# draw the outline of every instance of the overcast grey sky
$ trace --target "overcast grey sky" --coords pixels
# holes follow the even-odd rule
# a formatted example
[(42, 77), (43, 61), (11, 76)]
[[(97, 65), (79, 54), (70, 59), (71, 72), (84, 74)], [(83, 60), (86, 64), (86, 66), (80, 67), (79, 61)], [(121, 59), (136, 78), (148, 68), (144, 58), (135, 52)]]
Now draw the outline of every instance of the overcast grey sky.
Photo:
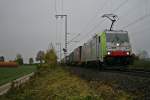
[[(150, 13), (150, 0), (0, 0), (0, 55), (4, 56), (8, 59), (14, 59), (17, 53), (21, 53), (26, 61), (27, 61), (29, 57), (35, 57), (37, 52), (40, 50), (46, 50), (50, 42), (60, 42), (64, 44), (64, 20), (58, 19), (57, 21), (54, 16), (56, 14), (68, 14), (68, 32), (71, 33), (68, 37), (70, 39), (74, 37), (80, 33), (80, 36), (75, 40), (82, 40), (78, 43), (72, 43), (69, 47), (69, 52), (89, 39), (94, 33), (102, 31), (110, 26), (110, 22), (101, 18), (102, 15), (106, 13), (113, 13), (119, 15), (119, 21), (115, 25), (114, 29), (123, 29), (128, 31), (129, 33), (132, 45), (134, 51), (142, 50), (146, 50), (150, 52), (150, 22), (150, 16), (148, 16)], [(136, 19), (141, 19), (139, 20)]]

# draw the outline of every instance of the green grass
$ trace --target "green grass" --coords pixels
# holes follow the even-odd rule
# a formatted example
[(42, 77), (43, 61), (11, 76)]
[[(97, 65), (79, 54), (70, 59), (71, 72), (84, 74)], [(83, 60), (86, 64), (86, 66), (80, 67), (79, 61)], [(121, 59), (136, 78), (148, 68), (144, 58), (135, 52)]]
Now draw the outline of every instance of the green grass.
[(30, 73), (36, 70), (36, 66), (20, 66), (16, 68), (0, 68), (0, 85), (4, 84), (18, 78), (25, 75)]

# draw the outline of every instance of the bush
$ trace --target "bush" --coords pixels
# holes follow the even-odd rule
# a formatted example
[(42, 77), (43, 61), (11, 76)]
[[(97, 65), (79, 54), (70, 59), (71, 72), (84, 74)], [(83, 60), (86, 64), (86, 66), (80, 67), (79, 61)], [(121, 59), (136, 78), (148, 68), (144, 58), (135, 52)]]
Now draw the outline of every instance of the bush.
[(49, 68), (53, 68), (56, 67), (57, 63), (57, 57), (54, 49), (53, 48), (48, 50), (47, 51), (45, 55), (45, 62), (51, 67)]

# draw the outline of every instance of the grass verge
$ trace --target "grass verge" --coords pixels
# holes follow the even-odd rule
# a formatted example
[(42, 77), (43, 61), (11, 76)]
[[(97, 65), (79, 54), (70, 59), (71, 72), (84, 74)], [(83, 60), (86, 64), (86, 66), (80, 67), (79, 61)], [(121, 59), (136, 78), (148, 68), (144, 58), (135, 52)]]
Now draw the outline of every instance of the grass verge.
[(51, 69), (39, 71), (36, 74), (30, 81), (23, 85), (19, 88), (13, 89), (5, 95), (1, 96), (0, 99), (5, 100), (129, 100), (133, 98), (130, 95), (123, 91), (114, 89), (111, 86), (111, 85), (103, 83), (97, 83), (94, 81), (89, 81), (91, 82), (86, 81), (75, 75), (70, 73), (67, 69), (61, 67), (57, 67)]
[(0, 85), (4, 84), (18, 78), (25, 75), (30, 73), (36, 71), (36, 66), (18, 66), (20, 67), (12, 68), (8, 68), (10, 67), (6, 68), (7, 67), (4, 68), (1, 67), (0, 70)]

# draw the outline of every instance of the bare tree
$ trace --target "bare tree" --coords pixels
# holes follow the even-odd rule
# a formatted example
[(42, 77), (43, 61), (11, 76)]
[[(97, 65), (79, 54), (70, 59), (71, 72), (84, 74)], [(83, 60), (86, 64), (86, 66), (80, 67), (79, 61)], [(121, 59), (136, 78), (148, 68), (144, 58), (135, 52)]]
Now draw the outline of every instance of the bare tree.
[(29, 64), (33, 64), (34, 62), (33, 58), (29, 58)]
[(0, 56), (0, 61), (2, 62), (6, 61), (5, 60), (4, 56)]
[(37, 53), (36, 60), (36, 61), (40, 61), (40, 64), (42, 64), (44, 59), (44, 54), (45, 56), (44, 51), (41, 51), (41, 50)]
[(16, 57), (16, 61), (19, 65), (23, 65), (23, 58), (21, 54), (17, 54)]

